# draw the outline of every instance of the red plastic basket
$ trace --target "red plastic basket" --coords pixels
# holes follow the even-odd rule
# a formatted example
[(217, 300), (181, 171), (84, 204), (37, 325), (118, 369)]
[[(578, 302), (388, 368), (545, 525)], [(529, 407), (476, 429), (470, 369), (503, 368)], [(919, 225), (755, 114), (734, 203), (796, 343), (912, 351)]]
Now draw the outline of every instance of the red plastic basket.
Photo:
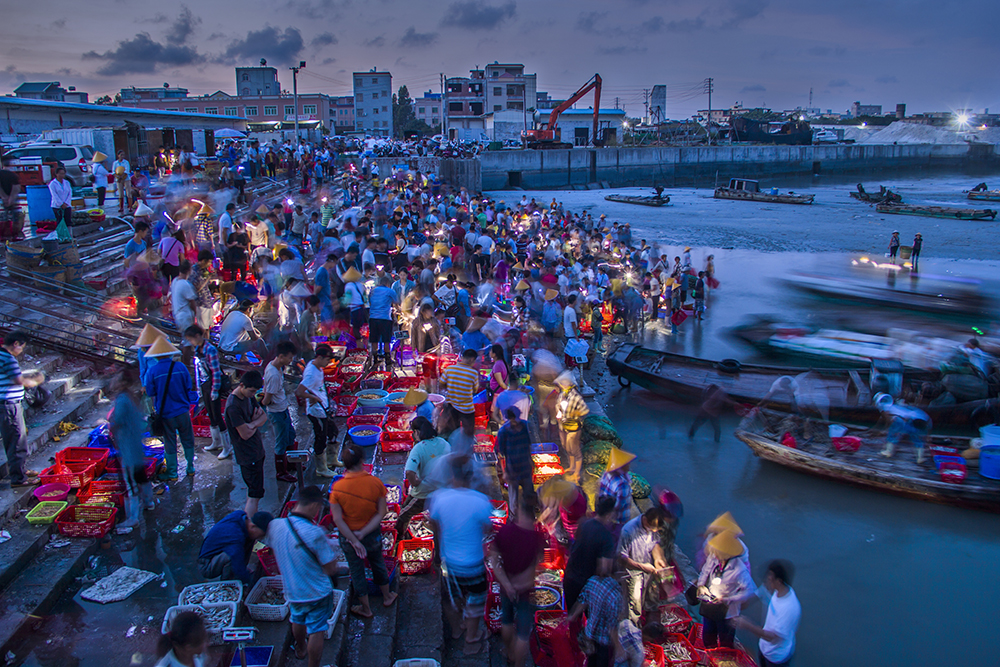
[(384, 429), (389, 432), (403, 432), (412, 433), (410, 427), (410, 423), (414, 417), (414, 413), (401, 413), (390, 410), (384, 425)]
[(264, 571), (267, 576), (278, 576), (280, 573), (275, 555), (270, 547), (264, 547), (257, 551), (257, 557)]
[(691, 657), (691, 660), (680, 660), (672, 661), (666, 658), (664, 653), (664, 662), (672, 667), (695, 667), (699, 662), (701, 657), (701, 653), (698, 649), (694, 647), (685, 635), (677, 633), (673, 633), (668, 636), (668, 643), (680, 643), (687, 649)]
[(411, 388), (416, 388), (420, 386), (422, 381), (420, 377), (399, 377), (391, 379), (388, 383), (388, 388), (387, 390), (391, 392), (404, 391)]
[(339, 417), (349, 417), (356, 410), (358, 399), (354, 396), (339, 396), (334, 399), (335, 409), (335, 415)]
[(381, 528), (383, 532), (390, 530), (395, 530), (395, 525), (400, 513), (401, 508), (399, 504), (395, 503), (387, 503), (387, 516), (389, 512), (394, 512), (396, 516), (395, 519), (383, 517), (381, 524)]
[(124, 510), (124, 504), (125, 494), (112, 492), (94, 493), (89, 492), (87, 493), (81, 493), (77, 494), (77, 504), (81, 505), (85, 505), (105, 502), (112, 503), (117, 507)]
[(942, 480), (949, 483), (958, 484), (963, 483), (967, 475), (966, 464), (952, 461), (945, 461), (940, 464), (939, 472)]
[(543, 622), (554, 619), (560, 622), (565, 619), (567, 615), (565, 611), (559, 610), (539, 610), (535, 612), (535, 626), (536, 634), (540, 643), (548, 645), (554, 638), (565, 635), (568, 636), (568, 627), (560, 625), (552, 626)]
[(114, 507), (107, 507), (96, 505), (74, 505), (66, 508), (57, 518), (55, 522), (60, 533), (69, 537), (89, 537), (100, 538), (107, 534), (114, 525), (118, 510)]
[(383, 430), (380, 439), (380, 445), (383, 452), (406, 452), (411, 450), (414, 445), (414, 440), (412, 432), (408, 431), (389, 431)]
[[(383, 558), (392, 558), (393, 554), (395, 553), (397, 544), (397, 531), (393, 528), (388, 528), (382, 527), (381, 531), (383, 539)], [(390, 535), (392, 538), (391, 542), (387, 541), (384, 539), (386, 535)], [(387, 544), (391, 544), (391, 546), (387, 546)]]
[(701, 623), (693, 623), (687, 637), (691, 645), (697, 649), (705, 649), (702, 636), (703, 631), (703, 627)]
[[(432, 569), (433, 565), (434, 539), (408, 539), (406, 540), (400, 540), (397, 547), (397, 560), (400, 573), (406, 575), (413, 575), (422, 574), (428, 572)], [(423, 548), (430, 549), (431, 557), (425, 560), (409, 561), (404, 560), (404, 553)]]
[[(105, 471), (107, 473), (121, 475), (123, 472), (120, 459), (116, 457), (108, 459)], [(157, 458), (147, 457), (145, 460), (145, 472), (148, 481), (155, 475), (158, 464)]]
[(377, 426), (381, 427), (384, 423), (386, 418), (384, 414), (375, 414), (360, 415), (352, 414), (347, 421), (347, 428), (349, 429), (355, 426), (365, 425), (366, 426)]
[(509, 512), (508, 504), (504, 501), (491, 499), (491, 503), (496, 511), (502, 510), (504, 513), (503, 517), (495, 515), (491, 515), (491, 521), (496, 529), (504, 525), (507, 521), (507, 516)]
[(537, 466), (535, 467), (535, 471), (532, 476), (532, 480), (535, 485), (540, 485), (552, 477), (564, 473), (563, 465), (551, 463), (546, 465), (547, 471), (541, 472)]
[(542, 560), (539, 565), (545, 569), (564, 569), (566, 564), (566, 555), (558, 549), (548, 548), (543, 550)]
[(117, 478), (111, 479), (96, 479), (90, 482), (84, 490), (88, 494), (100, 493), (122, 493), (126, 492), (126, 487), (124, 481)]
[(502, 628), (502, 605), (500, 596), (491, 592), (487, 595), (484, 617), (484, 622), (487, 629), (490, 633), (495, 634), (500, 632)]
[(68, 447), (56, 453), (55, 458), (57, 464), (62, 463), (82, 463), (87, 464), (91, 463), (95, 464), (94, 476), (99, 477), (104, 473), (110, 452), (109, 448), (93, 447)]
[(665, 660), (663, 648), (654, 644), (644, 644), (645, 658), (646, 664), (650, 664), (656, 667), (665, 667)]
[(722, 648), (713, 649), (707, 650), (710, 664), (714, 667), (718, 665), (724, 660), (736, 662), (739, 667), (757, 667), (756, 661), (748, 654), (744, 651), (736, 649)]
[(81, 488), (92, 482), (95, 476), (96, 463), (89, 463), (71, 462), (57, 463), (43, 470), (39, 475), (40, 484), (64, 483), (73, 488)]
[(860, 438), (853, 436), (844, 436), (832, 438), (832, 443), (837, 451), (852, 453), (858, 451), (862, 443)]
[[(691, 628), (692, 620), (691, 616), (682, 606), (674, 604), (666, 604), (660, 606), (657, 611), (657, 618), (646, 617), (645, 621), (653, 621), (660, 622), (663, 626), (665, 631), (670, 634), (681, 634), (687, 636)], [(663, 623), (662, 619), (664, 610), (670, 612), (681, 620), (671, 623)]]

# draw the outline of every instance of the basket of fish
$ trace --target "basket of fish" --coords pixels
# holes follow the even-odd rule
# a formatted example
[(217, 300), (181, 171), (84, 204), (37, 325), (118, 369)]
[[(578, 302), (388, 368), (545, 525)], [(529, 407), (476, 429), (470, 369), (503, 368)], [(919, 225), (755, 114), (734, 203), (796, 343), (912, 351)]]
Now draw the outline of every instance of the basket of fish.
[(666, 633), (687, 635), (691, 628), (692, 618), (684, 608), (679, 605), (673, 604), (659, 606), (659, 621)]
[(387, 494), (386, 499), (387, 504), (391, 505), (392, 504), (402, 505), (406, 495), (403, 489), (400, 485), (386, 485)]
[(432, 569), (433, 563), (434, 541), (430, 539), (412, 539), (398, 541), (398, 560), (400, 572), (405, 575), (414, 575), (426, 573)]
[(433, 537), (433, 532), (430, 527), (428, 520), (428, 514), (426, 511), (414, 515), (410, 520), (407, 527), (407, 531), (412, 538), (417, 539), (428, 539)]
[(665, 653), (662, 647), (654, 644), (645, 644), (643, 645), (645, 657), (644, 666), (657, 667), (665, 667)]
[(674, 667), (695, 667), (701, 659), (701, 653), (695, 649), (685, 636), (681, 634), (669, 634), (660, 646), (663, 650), (663, 654), (667, 665)]
[(753, 658), (744, 651), (738, 649), (720, 648), (707, 650), (707, 652), (710, 664), (714, 667), (756, 667), (756, 663)]
[(391, 558), (394, 553), (397, 542), (397, 530), (390, 528), (382, 528), (381, 531), (382, 549), (384, 557)]
[(57, 517), (56, 522), (57, 528), (61, 534), (70, 537), (104, 537), (114, 525), (118, 510), (114, 507), (108, 507), (100, 505), (76, 505), (65, 508)]
[(252, 619), (259, 621), (282, 621), (288, 616), (290, 606), (284, 595), (283, 582), (281, 576), (261, 577), (251, 590), (246, 599), (246, 605)]
[(227, 628), (233, 627), (237, 616), (237, 602), (222, 602), (190, 605), (179, 605), (167, 608), (161, 628), (161, 634), (166, 634), (170, 631), (173, 620), (180, 612), (191, 611), (201, 616), (205, 623), (210, 645), (219, 645), (223, 643), (222, 631)]
[(400, 505), (397, 503), (387, 503), (387, 510), (381, 521), (381, 527), (383, 531), (390, 530), (395, 530), (395, 525), (398, 519), (400, 509)]
[(238, 603), (242, 600), (243, 586), (242, 582), (238, 580), (221, 581), (190, 585), (184, 588), (178, 596), (178, 605), (187, 605), (213, 603), (232, 602)]
[(31, 525), (42, 525), (51, 524), (62, 511), (68, 506), (67, 502), (61, 501), (57, 502), (53, 501), (41, 501), (31, 511), (27, 513), (26, 517)]

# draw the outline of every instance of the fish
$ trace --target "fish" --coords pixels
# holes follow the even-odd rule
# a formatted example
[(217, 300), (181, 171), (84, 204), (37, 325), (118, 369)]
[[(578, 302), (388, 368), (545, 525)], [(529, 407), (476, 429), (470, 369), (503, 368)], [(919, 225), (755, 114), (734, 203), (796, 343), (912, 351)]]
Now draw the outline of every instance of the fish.
[(183, 591), (179, 603), (185, 605), (209, 603), (234, 602), (239, 602), (241, 598), (241, 588), (238, 584), (231, 582), (213, 582), (189, 587)]

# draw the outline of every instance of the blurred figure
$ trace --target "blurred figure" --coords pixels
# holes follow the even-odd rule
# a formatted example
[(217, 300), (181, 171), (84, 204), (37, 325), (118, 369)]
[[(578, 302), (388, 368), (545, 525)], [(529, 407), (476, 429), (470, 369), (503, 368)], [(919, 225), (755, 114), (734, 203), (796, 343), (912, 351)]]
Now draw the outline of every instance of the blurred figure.
[(910, 406), (895, 404), (888, 394), (880, 393), (875, 396), (875, 403), (885, 418), (889, 419), (889, 426), (886, 438), (886, 445), (879, 455), (889, 458), (893, 456), (896, 446), (906, 439), (910, 440), (916, 449), (916, 462), (921, 465), (924, 461), (924, 446), (931, 427), (930, 417), (923, 410)]
[(734, 647), (735, 627), (729, 620), (739, 615), (742, 604), (752, 597), (756, 589), (748, 567), (740, 557), (746, 549), (731, 531), (723, 531), (711, 539), (706, 546), (707, 558), (698, 579), (696, 596), (700, 604), (700, 612), (703, 618), (703, 640), (705, 648)]
[(784, 667), (790, 665), (795, 651), (795, 636), (801, 617), (801, 605), (791, 585), (794, 569), (791, 563), (783, 560), (774, 560), (768, 564), (763, 585), (757, 590), (757, 594), (766, 606), (764, 626), (758, 626), (741, 616), (735, 617), (731, 621), (736, 628), (745, 630), (759, 637), (758, 648), (758, 664), (762, 667)]
[(688, 432), (689, 439), (693, 439), (699, 428), (707, 421), (712, 425), (714, 432), (714, 441), (719, 444), (721, 437), (721, 431), (720, 416), (724, 408), (728, 405), (735, 405), (722, 388), (715, 384), (711, 384), (703, 390), (701, 407)]

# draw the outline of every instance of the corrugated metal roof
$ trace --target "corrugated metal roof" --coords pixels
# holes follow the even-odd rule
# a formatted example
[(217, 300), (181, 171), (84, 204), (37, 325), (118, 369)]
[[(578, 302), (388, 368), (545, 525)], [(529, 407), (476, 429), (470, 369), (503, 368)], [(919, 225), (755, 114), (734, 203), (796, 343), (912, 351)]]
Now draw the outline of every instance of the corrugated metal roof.
[(211, 119), (217, 121), (247, 120), (245, 117), (222, 116), (215, 114), (209, 114), (178, 112), (149, 109), (127, 106), (112, 106), (39, 100), (5, 96), (0, 98), (0, 106), (17, 106), (47, 108), (58, 110), (75, 111), (73, 110), (149, 117)]
[(45, 92), (52, 88), (59, 88), (59, 82), (24, 82), (14, 90), (15, 94), (19, 92), (38, 93)]

